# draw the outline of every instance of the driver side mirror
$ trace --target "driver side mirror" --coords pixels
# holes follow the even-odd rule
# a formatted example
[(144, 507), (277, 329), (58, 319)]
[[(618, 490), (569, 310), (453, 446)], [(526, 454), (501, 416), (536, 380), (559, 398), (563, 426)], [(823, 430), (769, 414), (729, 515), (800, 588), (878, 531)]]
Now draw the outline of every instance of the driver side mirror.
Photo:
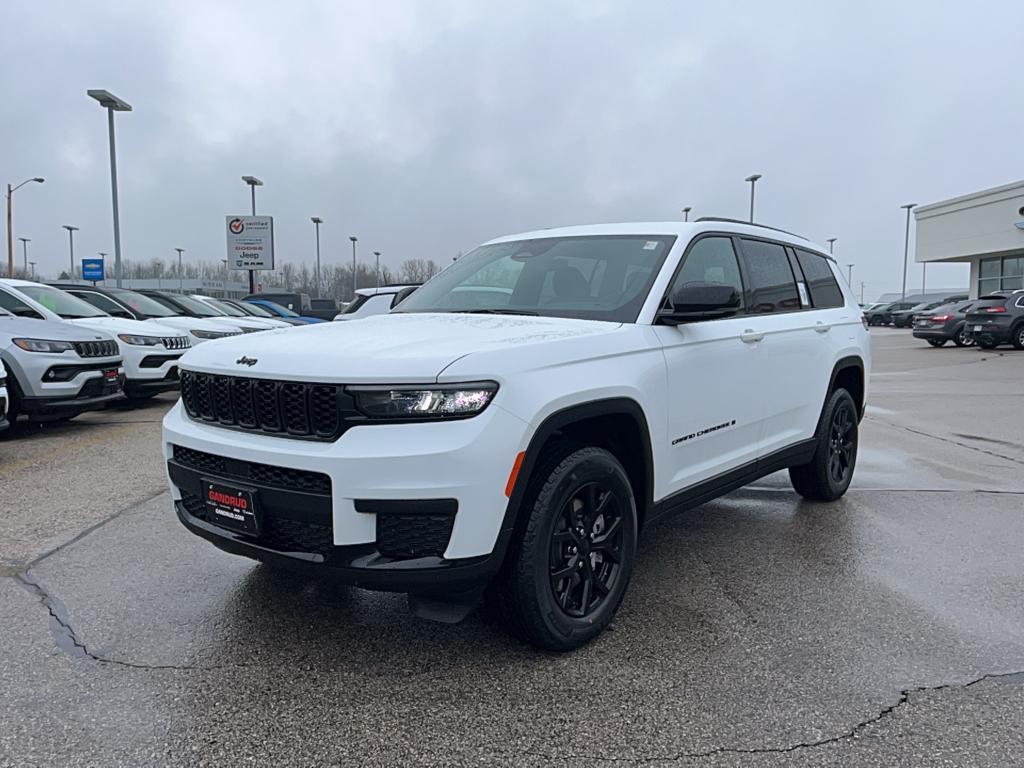
[(669, 296), (668, 306), (657, 313), (656, 318), (659, 323), (669, 325), (677, 325), (692, 322), (728, 317), (738, 312), (741, 308), (742, 304), (740, 295), (734, 287), (720, 284), (693, 284), (680, 287)]

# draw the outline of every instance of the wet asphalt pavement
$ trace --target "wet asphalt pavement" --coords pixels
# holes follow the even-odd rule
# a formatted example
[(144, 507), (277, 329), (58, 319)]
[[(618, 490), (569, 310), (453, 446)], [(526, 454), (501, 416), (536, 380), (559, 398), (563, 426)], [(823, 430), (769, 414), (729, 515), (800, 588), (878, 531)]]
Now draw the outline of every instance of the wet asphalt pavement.
[(452, 627), (410, 618), (402, 596), (371, 593), (272, 571), (223, 553), (181, 529), (171, 512), (159, 454), (159, 418), (172, 400), (85, 416), (69, 424), (0, 441), (0, 766), (232, 765), (599, 765), (690, 766), (1011, 765), (1024, 763), (1024, 353), (929, 348), (903, 331), (874, 329), (875, 368), (855, 483), (845, 498), (832, 506), (800, 502), (781, 473), (647, 531), (627, 598), (611, 631), (573, 655), (542, 654), (518, 644), (482, 615)]

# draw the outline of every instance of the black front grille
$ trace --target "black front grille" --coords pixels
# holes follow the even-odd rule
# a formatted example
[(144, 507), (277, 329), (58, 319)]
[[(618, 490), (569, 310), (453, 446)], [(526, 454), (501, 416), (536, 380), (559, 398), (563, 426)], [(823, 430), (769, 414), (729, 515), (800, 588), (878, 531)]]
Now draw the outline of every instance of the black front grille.
[(291, 382), (180, 371), (182, 400), (189, 417), (226, 426), (290, 437), (329, 440), (336, 439), (344, 429), (343, 413), (357, 414), (352, 407), (343, 409), (342, 402), (350, 402), (341, 385)]
[(378, 514), (376, 520), (376, 530), (377, 546), (380, 553), (386, 557), (403, 558), (434, 556), (443, 556), (451, 535), (455, 515), (411, 513), (412, 514)]
[(293, 469), (232, 459), (176, 445), (173, 448), (174, 460), (184, 466), (201, 472), (234, 478), (270, 487), (328, 496), (332, 493), (330, 477), (326, 474), (305, 470)]
[(108, 357), (117, 357), (119, 350), (116, 341), (109, 341), (100, 341), (74, 342), (74, 348), (78, 355), (83, 358)]
[[(262, 529), (255, 539), (260, 545), (283, 552), (300, 552), (326, 554), (330, 552), (334, 546), (332, 528), (328, 525), (324, 525), (274, 516), (263, 516)], [(192, 516), (203, 520), (207, 520), (207, 509), (206, 504), (201, 497), (183, 490), (181, 502), (187, 512)]]
[(191, 347), (191, 342), (188, 336), (177, 336), (173, 337), (166, 337), (162, 338), (162, 343), (165, 348), (169, 350), (183, 350)]

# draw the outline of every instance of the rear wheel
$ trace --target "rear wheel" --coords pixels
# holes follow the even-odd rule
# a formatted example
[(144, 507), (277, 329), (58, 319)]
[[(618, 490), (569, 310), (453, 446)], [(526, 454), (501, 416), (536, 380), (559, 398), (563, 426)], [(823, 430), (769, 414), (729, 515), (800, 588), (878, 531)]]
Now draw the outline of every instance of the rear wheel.
[(995, 349), (997, 345), (994, 341), (978, 339), (976, 342), (978, 347), (988, 350)]
[(973, 346), (975, 342), (973, 337), (968, 334), (965, 325), (961, 325), (954, 334), (953, 341), (957, 347)]
[(853, 399), (846, 389), (838, 389), (831, 395), (825, 407), (814, 455), (809, 463), (789, 468), (790, 479), (795, 490), (806, 499), (818, 501), (833, 501), (839, 498), (846, 492), (852, 479), (856, 461), (858, 442), (858, 412)]
[(580, 647), (598, 635), (610, 623), (623, 599), (632, 570), (637, 536), (636, 507), (628, 477), (620, 462), (607, 450), (589, 446), (570, 452), (553, 466), (549, 461), (534, 485), (533, 503), (522, 512), (530, 516), (497, 586), (497, 609), (510, 631), (532, 645), (546, 650), (565, 651)]
[(934, 347), (941, 347), (945, 345), (947, 341), (946, 339), (927, 339), (929, 344)]

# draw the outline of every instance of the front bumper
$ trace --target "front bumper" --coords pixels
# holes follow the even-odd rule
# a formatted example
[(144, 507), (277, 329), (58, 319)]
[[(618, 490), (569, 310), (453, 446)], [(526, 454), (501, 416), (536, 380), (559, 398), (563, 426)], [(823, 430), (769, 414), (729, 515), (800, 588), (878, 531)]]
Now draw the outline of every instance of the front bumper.
[(180, 386), (179, 368), (175, 365), (164, 366), (168, 369), (161, 378), (131, 379), (126, 379), (124, 387), (125, 394), (132, 397), (146, 396), (168, 391), (178, 390)]
[(44, 420), (75, 415), (90, 410), (98, 409), (107, 403), (121, 398), (123, 394), (124, 377), (120, 375), (116, 385), (105, 386), (95, 391), (86, 387), (77, 396), (70, 398), (62, 396), (40, 397), (23, 397), (20, 402), (21, 409), (30, 419)]
[[(179, 402), (164, 419), (164, 451), (177, 517), (189, 530), (229, 552), (304, 569), (329, 570), (344, 581), (367, 588), (425, 594), (460, 592), (488, 581), (499, 569), (511, 531), (505, 520), (508, 503), (504, 489), (517, 452), (525, 446), (527, 424), (493, 404), (476, 418), (440, 423), (356, 426), (333, 442), (325, 443), (242, 432), (190, 420)], [(264, 520), (259, 535), (242, 534), (211, 523), (206, 517), (202, 486), (204, 479), (255, 489)], [(402, 536), (423, 536), (435, 542), (442, 508), (449, 514), (441, 546), (418, 550)]]

